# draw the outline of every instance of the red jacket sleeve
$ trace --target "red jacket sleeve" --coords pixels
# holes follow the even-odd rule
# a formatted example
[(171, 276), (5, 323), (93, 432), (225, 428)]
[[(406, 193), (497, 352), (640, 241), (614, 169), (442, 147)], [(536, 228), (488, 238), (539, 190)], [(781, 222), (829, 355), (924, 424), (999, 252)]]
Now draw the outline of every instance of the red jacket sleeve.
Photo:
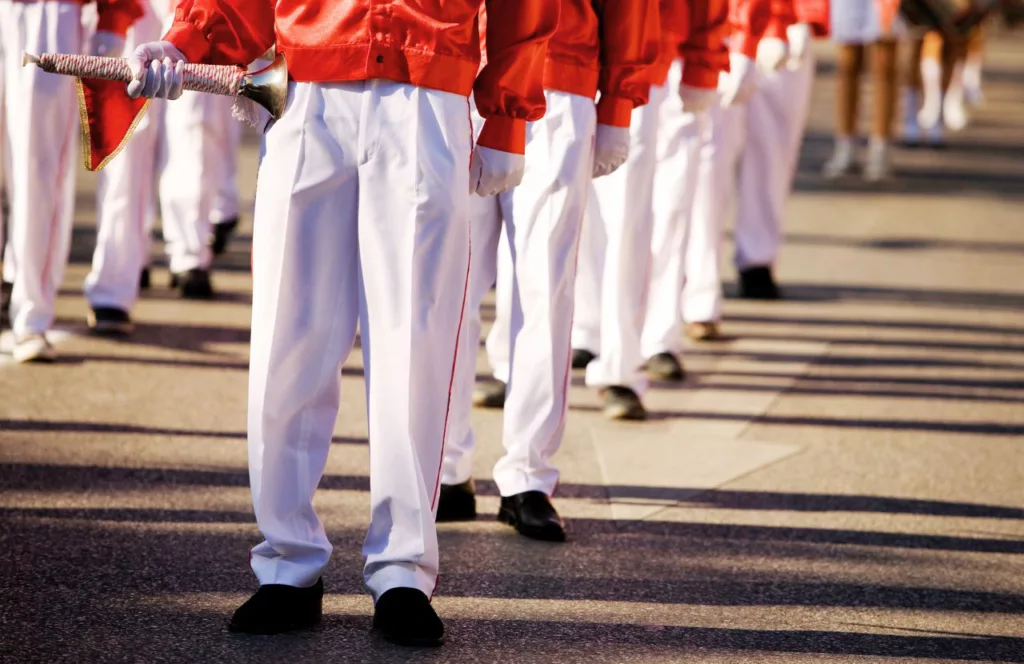
[(794, 0), (770, 0), (771, 10), (771, 16), (764, 37), (780, 39), (787, 42), (787, 28), (791, 25), (797, 22), (796, 19)]
[(730, 39), (730, 46), (732, 51), (742, 54), (752, 59), (756, 57), (759, 42), (764, 37), (772, 18), (772, 7), (773, 3), (780, 0), (730, 0), (729, 5), (731, 34)]
[(128, 28), (145, 14), (138, 0), (97, 0), (97, 30), (109, 32), (122, 36), (126, 35)]
[(599, 82), (600, 98), (597, 109), (598, 123), (621, 127), (629, 127), (633, 109), (646, 104), (649, 100), (651, 69), (658, 61), (661, 42), (658, 0), (605, 0), (600, 6), (599, 18), (601, 51), (601, 69)]
[(829, 0), (795, 0), (794, 5), (796, 19), (798, 22), (805, 23), (811, 26), (813, 34), (818, 37), (824, 37), (828, 36), (830, 29), (830, 13)]
[(549, 0), (486, 0), (486, 24), (485, 29), (486, 63), (479, 73), (474, 86), (474, 96), (478, 111), (486, 120), (477, 142), (484, 147), (521, 154), (525, 153), (526, 123), (542, 118), (546, 110), (543, 83), (547, 45), (557, 26), (560, 4)]
[(274, 26), (275, 4), (272, 0), (180, 0), (175, 13), (174, 23), (163, 39), (172, 43), (185, 55), (189, 62), (196, 63), (246, 66), (270, 48), (275, 42)]
[(688, 4), (690, 18), (688, 37), (680, 47), (680, 54), (684, 61), (682, 83), (690, 86), (708, 89), (717, 88), (720, 73), (729, 69), (727, 38), (729, 34), (729, 9), (728, 0), (691, 0)]

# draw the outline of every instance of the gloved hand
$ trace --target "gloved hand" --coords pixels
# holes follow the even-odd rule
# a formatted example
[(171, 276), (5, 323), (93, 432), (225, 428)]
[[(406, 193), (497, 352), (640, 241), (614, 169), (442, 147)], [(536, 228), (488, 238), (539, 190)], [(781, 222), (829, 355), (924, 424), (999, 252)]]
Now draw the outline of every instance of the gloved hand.
[(772, 37), (766, 37), (759, 42), (756, 58), (757, 65), (763, 72), (768, 73), (774, 72), (781, 68), (786, 62), (789, 52), (789, 47), (787, 43), (781, 39)]
[(489, 196), (498, 194), (519, 185), (525, 172), (525, 156), (477, 145), (472, 154), (470, 168), (470, 194), (475, 193), (480, 196)]
[(628, 159), (631, 141), (629, 128), (620, 127), (602, 124), (597, 124), (592, 178), (597, 178), (610, 174), (620, 167)]
[(787, 66), (789, 69), (794, 71), (800, 68), (810, 51), (810, 44), (812, 40), (812, 33), (809, 25), (805, 23), (798, 23), (787, 27), (787, 38), (789, 42), (789, 55)]
[(730, 56), (730, 71), (721, 73), (719, 88), (721, 95), (721, 103), (724, 108), (747, 102), (757, 90), (757, 79), (754, 61), (742, 54), (733, 52)]
[(702, 88), (690, 86), (682, 83), (679, 88), (679, 95), (682, 101), (683, 112), (694, 114), (706, 111), (712, 107), (717, 103), (719, 96), (718, 90)]
[(127, 61), (135, 79), (127, 85), (127, 94), (133, 99), (138, 97), (176, 99), (181, 96), (183, 83), (182, 65), (187, 63), (185, 56), (171, 43), (162, 41), (143, 44), (136, 48)]
[(97, 30), (93, 36), (92, 43), (90, 51), (92, 55), (103, 57), (121, 57), (123, 53), (125, 45), (125, 38), (111, 32), (103, 30)]

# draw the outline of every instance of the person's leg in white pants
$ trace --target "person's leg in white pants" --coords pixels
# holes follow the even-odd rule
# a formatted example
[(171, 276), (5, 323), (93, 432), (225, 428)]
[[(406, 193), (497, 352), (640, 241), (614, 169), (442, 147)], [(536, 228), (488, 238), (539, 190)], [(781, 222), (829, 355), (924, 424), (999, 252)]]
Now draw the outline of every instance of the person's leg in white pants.
[[(651, 271), (641, 343), (642, 355), (649, 360), (649, 370), (662, 369), (657, 372), (660, 378), (682, 380), (682, 372), (677, 359), (682, 351), (681, 315), (688, 228), (693, 211), (694, 196), (698, 181), (704, 122), (696, 115), (683, 112), (681, 101), (671, 94), (661, 105), (658, 116), (658, 130), (657, 167), (654, 174), (653, 197), (653, 223), (651, 249)], [(681, 63), (676, 62), (670, 70), (667, 88), (672, 91), (680, 85), (682, 70)]]
[(746, 142), (740, 162), (738, 203), (734, 233), (735, 251), (734, 262), (740, 273), (740, 296), (762, 299), (777, 299), (780, 295), (774, 279), (774, 267), (781, 247), (785, 209), (791, 191), (806, 123), (815, 68), (813, 59), (809, 58), (795, 71), (786, 69), (767, 75), (761, 74), (758, 91), (748, 103)]
[(81, 5), (76, 2), (16, 2), (0, 0), (0, 41), (4, 42), (5, 130), (11, 170), (9, 250), (5, 259), (5, 279), (14, 283), (11, 301), (11, 323), (16, 339), (14, 356), (17, 361), (51, 360), (56, 356), (45, 335), (53, 323), (56, 296), (66, 265), (70, 245), (77, 146), (75, 84), (72, 78), (49, 74), (36, 67), (22, 67), (21, 52), (78, 52), (81, 45)]
[(405, 587), (432, 595), (439, 567), (434, 517), (469, 267), (468, 175), (472, 141), (466, 97), (384, 80), (345, 84), (292, 84), (287, 113), (269, 128), (258, 180), (253, 263), (254, 269), (249, 398), (249, 463), (254, 512), (265, 540), (251, 551), (251, 566), (261, 584), (315, 587), (332, 551), (311, 499), (323, 473), (338, 410), (342, 364), (353, 346), (358, 320), (365, 366), (370, 445), (371, 521), (364, 545), (366, 584), (376, 602), (390, 589)]
[(705, 117), (707, 124), (700, 150), (699, 171), (685, 247), (682, 315), (689, 336), (705, 339), (717, 337), (717, 323), (721, 320), (722, 291), (720, 262), (725, 220), (736, 190), (738, 161), (746, 136), (747, 107), (741, 104), (726, 108), (716, 107)]
[(584, 369), (597, 355), (600, 349), (601, 335), (601, 299), (607, 239), (603, 225), (597, 217), (596, 211), (598, 206), (597, 196), (595, 187), (589, 187), (587, 208), (590, 212), (585, 217), (581, 232), (575, 291), (575, 309), (572, 330), (573, 368)]
[[(97, 176), (97, 241), (90, 272), (85, 279), (84, 292), (90, 306), (89, 326), (97, 333), (125, 334), (132, 330), (130, 314), (138, 297), (142, 270), (148, 264), (149, 238), (156, 192), (156, 167), (162, 100), (151, 100), (145, 114), (139, 122), (131, 138), (116, 157)], [(160, 37), (161, 18), (153, 12), (148, 2), (143, 2), (146, 14), (129, 29), (124, 52), (129, 53), (138, 45), (156, 40)]]
[(494, 467), (494, 477), (503, 498), (501, 517), (525, 535), (541, 539), (565, 539), (559, 519), (529, 519), (532, 508), (518, 502), (531, 499), (531, 491), (551, 496), (560, 476), (551, 460), (563, 440), (567, 407), (574, 295), (579, 236), (591, 180), (596, 112), (593, 100), (577, 95), (548, 91), (546, 116), (528, 127), (527, 170), (521, 184), (508, 195), (504, 213), (514, 269), (512, 286), (510, 366), (503, 435), (505, 454)]
[(226, 104), (215, 112), (210, 120), (222, 136), (223, 160), (221, 176), (211, 206), (211, 224), (212, 232), (211, 245), (214, 255), (221, 255), (226, 251), (228, 243), (238, 224), (240, 212), (240, 197), (237, 182), (237, 168), (238, 154), (242, 133), (242, 123), (233, 116), (233, 100), (225, 97)]
[(641, 350), (641, 336), (645, 313), (651, 261), (651, 237), (653, 222), (653, 182), (656, 164), (659, 108), (667, 93), (667, 86), (652, 86), (650, 103), (633, 111), (631, 126), (632, 140), (629, 157), (624, 165), (592, 187), (596, 192), (597, 205), (588, 207), (584, 224), (602, 224), (606, 239), (601, 294), (600, 351), (586, 369), (586, 385), (602, 389), (606, 416), (616, 419), (643, 419), (646, 414), (639, 400), (648, 385), (641, 368), (644, 360)]
[[(470, 232), (471, 240), (470, 273), (466, 309), (463, 315), (463, 325), (459, 341), (459, 357), (453, 389), (449, 418), (449, 439), (445, 446), (442, 470), (442, 494), (439, 502), (438, 521), (448, 521), (475, 518), (475, 501), (471, 484), (475, 438), (470, 419), (476, 373), (477, 359), (482, 327), (480, 308), (484, 298), (494, 283), (502, 221), (499, 196), (480, 197), (474, 194), (470, 196)], [(480, 127), (483, 120), (474, 114), (474, 126)]]
[[(546, 117), (528, 126), (525, 177), (518, 187), (497, 197), (500, 210), (488, 205), (473, 222), (474, 236), (483, 223), (484, 246), (474, 243), (468, 334), (461, 340), (463, 359), (475, 358), (479, 332), (478, 306), (497, 271), (498, 284), (496, 328), (488, 338), (489, 349), (505, 341), (510, 362), (503, 437), (506, 453), (495, 467), (494, 476), (503, 500), (500, 517), (531, 538), (561, 541), (565, 536), (561, 522), (547, 498), (557, 485), (558, 472), (551, 461), (563, 438), (566, 411), (575, 273), (581, 225), (586, 204), (593, 161), (593, 137), (596, 126), (596, 110), (592, 99), (548, 90)], [(475, 510), (454, 508), (468, 505), (464, 491), (457, 497), (454, 485), (468, 481), (471, 472), (472, 432), (467, 432), (457, 450), (446, 451), (445, 493), (442, 500), (452, 504), (451, 516), (470, 519)], [(503, 219), (508, 244), (496, 252), (498, 220)], [(453, 402), (453, 411), (468, 410), (469, 399), (464, 394)], [(465, 363), (460, 371), (463, 386), (473, 376)], [(453, 419), (468, 425), (468, 411)], [(543, 519), (532, 518), (540, 509), (549, 514)], [(496, 253), (503, 269), (495, 270)], [(478, 258), (477, 248), (488, 253)]]
[(233, 102), (230, 98), (187, 91), (173, 104), (168, 105), (165, 112), (166, 158), (159, 183), (159, 191), (164, 234), (171, 272), (184, 297), (207, 298), (214, 296), (209, 275), (213, 254), (211, 243), (211, 220), (216, 198), (226, 176), (227, 156), (234, 146), (225, 129)]

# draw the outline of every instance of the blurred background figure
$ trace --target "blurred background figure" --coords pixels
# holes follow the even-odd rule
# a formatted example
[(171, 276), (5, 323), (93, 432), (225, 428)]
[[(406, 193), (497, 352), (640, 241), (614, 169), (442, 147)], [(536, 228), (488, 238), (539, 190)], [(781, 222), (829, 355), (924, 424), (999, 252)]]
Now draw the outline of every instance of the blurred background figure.
[[(155, 203), (157, 171), (162, 131), (163, 100), (152, 100), (123, 149), (97, 175), (97, 240), (90, 271), (85, 280), (84, 292), (90, 308), (87, 323), (93, 332), (101, 334), (128, 334), (134, 329), (130, 313), (139, 295), (140, 285), (148, 286), (149, 277), (147, 268), (150, 249), (150, 234), (156, 214)], [(139, 0), (143, 14), (128, 32), (122, 53), (110, 54), (119, 56), (134, 49), (137, 45), (159, 39), (166, 14), (166, 0)]]
[(898, 18), (898, 0), (831, 0), (831, 33), (833, 41), (839, 45), (835, 144), (832, 156), (824, 165), (823, 176), (834, 179), (851, 173), (857, 165), (858, 115), (861, 92), (861, 78), (870, 57), (874, 102), (867, 154), (863, 170), (864, 179), (871, 182), (883, 180), (890, 175), (890, 142), (896, 107), (897, 79), (897, 39), (903, 32), (902, 22)]
[(10, 322), (14, 335), (13, 359), (18, 362), (51, 361), (57, 356), (47, 335), (53, 323), (55, 301), (69, 255), (79, 138), (75, 83), (73, 78), (48, 74), (38, 67), (22, 67), (22, 52), (90, 53), (98, 55), (121, 52), (127, 28), (141, 15), (136, 0), (98, 0), (95, 32), (86, 44), (81, 2), (25, 1), (0, 0), (0, 65), (4, 70), (2, 133), (7, 156), (6, 187), (10, 200), (10, 227), (4, 254), (4, 281), (11, 283)]

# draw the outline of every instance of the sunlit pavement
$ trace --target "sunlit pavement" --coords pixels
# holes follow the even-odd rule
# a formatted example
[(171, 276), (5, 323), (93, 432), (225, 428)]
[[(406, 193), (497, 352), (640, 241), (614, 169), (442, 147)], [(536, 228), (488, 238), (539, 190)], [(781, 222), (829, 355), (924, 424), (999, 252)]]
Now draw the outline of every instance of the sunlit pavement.
[[(613, 425), (601, 419), (596, 395), (574, 379), (557, 504), (569, 523), (570, 543), (551, 545), (524, 540), (494, 521), (498, 500), (489, 472), (500, 451), (500, 413), (476, 411), (481, 518), (476, 523), (441, 526), (442, 574), (435, 603), (448, 628), (448, 644), (438, 651), (402, 650), (368, 635), (372, 606), (362, 587), (360, 545), (368, 517), (368, 461), (360, 356), (349, 358), (335, 442), (317, 503), (336, 549), (326, 580), (325, 621), (314, 631), (279, 637), (237, 637), (224, 629), (230, 612), (255, 588), (246, 557), (258, 538), (250, 506), (245, 451), (245, 397), (249, 304), (249, 219), (214, 279), (222, 297), (214, 303), (186, 303), (170, 295), (163, 267), (135, 312), (139, 330), (126, 342), (88, 337), (81, 286), (94, 241), (93, 176), (81, 176), (73, 258), (59, 303), (58, 365), (14, 366), (0, 339), (0, 662), (731, 662), (1024, 661), (1024, 48), (1019, 36), (994, 42), (986, 75), (986, 104), (946, 151), (898, 152), (900, 178), (873, 189), (856, 179), (828, 185), (816, 176), (829, 148), (833, 70), (824, 59), (778, 274), (788, 300), (778, 303), (727, 302), (725, 328), (729, 341), (690, 347), (684, 360), (690, 376), (684, 387), (657, 386), (648, 397), (651, 422)], [(257, 147), (250, 140), (243, 156), (242, 188), (251, 199)]]

